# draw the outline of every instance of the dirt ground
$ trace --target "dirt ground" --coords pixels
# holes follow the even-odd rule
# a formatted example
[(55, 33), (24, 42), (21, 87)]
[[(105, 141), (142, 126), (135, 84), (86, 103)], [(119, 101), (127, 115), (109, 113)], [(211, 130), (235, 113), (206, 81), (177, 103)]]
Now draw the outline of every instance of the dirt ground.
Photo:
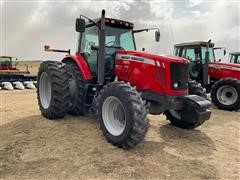
[(240, 112), (230, 112), (213, 109), (211, 120), (207, 122), (202, 126), (197, 129), (192, 131), (184, 130), (171, 126), (164, 116), (149, 116), (151, 125), (144, 141), (133, 149), (126, 151), (113, 146), (105, 140), (94, 117), (74, 117), (68, 116), (61, 120), (55, 121), (51, 121), (42, 117), (38, 109), (36, 98), (36, 92), (33, 90), (16, 91), (0, 91), (1, 103), (1, 117), (0, 136), (1, 140), (0, 153), (0, 179), (21, 179), (25, 178), (36, 179), (240, 179), (240, 150)]

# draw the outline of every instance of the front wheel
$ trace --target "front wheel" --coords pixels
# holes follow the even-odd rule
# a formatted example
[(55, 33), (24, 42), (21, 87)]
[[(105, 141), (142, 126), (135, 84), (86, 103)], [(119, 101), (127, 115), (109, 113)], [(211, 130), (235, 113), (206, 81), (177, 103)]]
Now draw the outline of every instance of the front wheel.
[(201, 84), (195, 81), (190, 81), (188, 82), (188, 86), (189, 94), (192, 95), (197, 95), (199, 96), (207, 99), (207, 95), (205, 90), (204, 89), (201, 85)]
[(97, 98), (97, 113), (100, 125), (101, 128), (106, 139), (111, 143), (121, 148), (127, 149), (132, 147), (136, 145), (141, 142), (144, 138), (149, 126), (149, 122), (146, 116), (147, 112), (144, 101), (142, 99), (139, 93), (133, 88), (130, 85), (123, 82), (113, 82), (104, 86)]
[(240, 109), (240, 80), (235, 79), (231, 78), (227, 78), (217, 81), (213, 86), (211, 92), (211, 97), (212, 101), (218, 108), (226, 110), (236, 110)]

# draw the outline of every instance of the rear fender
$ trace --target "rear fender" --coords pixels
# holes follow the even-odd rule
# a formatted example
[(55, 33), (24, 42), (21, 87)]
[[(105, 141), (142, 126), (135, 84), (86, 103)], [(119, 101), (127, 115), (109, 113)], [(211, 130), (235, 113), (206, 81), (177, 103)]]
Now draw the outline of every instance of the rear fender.
[(72, 61), (76, 63), (79, 69), (80, 70), (84, 80), (92, 80), (92, 75), (89, 67), (86, 61), (81, 55), (82, 54), (77, 53), (74, 55), (68, 55), (61, 61), (64, 63), (66, 63), (68, 61)]

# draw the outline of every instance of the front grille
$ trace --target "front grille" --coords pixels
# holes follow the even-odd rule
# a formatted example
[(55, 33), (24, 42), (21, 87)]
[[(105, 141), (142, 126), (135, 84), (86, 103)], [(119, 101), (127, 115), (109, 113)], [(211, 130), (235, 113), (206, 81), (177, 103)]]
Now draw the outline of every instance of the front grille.
[[(176, 63), (172, 63), (170, 64), (171, 76), (171, 88), (174, 90), (187, 90), (188, 88), (188, 64)], [(177, 88), (176, 86), (177, 83)]]

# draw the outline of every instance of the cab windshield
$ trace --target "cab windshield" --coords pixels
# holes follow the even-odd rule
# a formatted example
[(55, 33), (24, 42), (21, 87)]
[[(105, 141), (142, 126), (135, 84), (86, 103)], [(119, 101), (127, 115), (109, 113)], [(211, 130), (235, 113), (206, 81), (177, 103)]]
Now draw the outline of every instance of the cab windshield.
[(11, 58), (9, 57), (0, 57), (0, 67), (9, 66), (11, 65)]
[[(192, 62), (198, 61), (205, 60), (206, 47), (202, 47), (200, 48), (201, 50), (199, 51), (195, 50), (199, 47), (197, 46), (188, 46), (184, 47), (176, 47), (174, 51), (175, 55), (181, 57), (185, 58), (191, 61)], [(209, 60), (210, 62), (214, 62), (215, 60), (214, 51), (212, 47), (210, 47), (209, 50)]]
[[(116, 51), (121, 49), (124, 50), (136, 50), (134, 38), (133, 34), (132, 29), (117, 28), (114, 27), (106, 26), (105, 37), (105, 65), (110, 67), (111, 68), (108, 68), (113, 70)], [(99, 30), (97, 26), (86, 27), (84, 34), (83, 32), (81, 41), (80, 52), (84, 58), (87, 62), (93, 74), (96, 75), (97, 73), (97, 62), (99, 43)]]
[[(105, 42), (106, 48), (109, 47), (120, 49), (129, 50), (136, 50), (133, 34), (131, 29), (124, 29), (107, 26), (106, 27), (106, 35)], [(81, 46), (81, 52), (86, 52), (90, 53), (91, 49), (91, 46), (95, 46), (98, 47), (99, 45), (99, 39), (98, 28), (95, 26), (91, 26), (93, 27), (88, 27), (83, 34), (83, 36)]]
[(240, 64), (240, 54), (231, 54), (230, 57), (230, 61), (231, 63)]
[[(215, 62), (214, 49), (211, 47), (209, 47), (209, 61), (211, 62)], [(206, 47), (201, 47), (201, 51), (202, 59), (205, 59)]]

